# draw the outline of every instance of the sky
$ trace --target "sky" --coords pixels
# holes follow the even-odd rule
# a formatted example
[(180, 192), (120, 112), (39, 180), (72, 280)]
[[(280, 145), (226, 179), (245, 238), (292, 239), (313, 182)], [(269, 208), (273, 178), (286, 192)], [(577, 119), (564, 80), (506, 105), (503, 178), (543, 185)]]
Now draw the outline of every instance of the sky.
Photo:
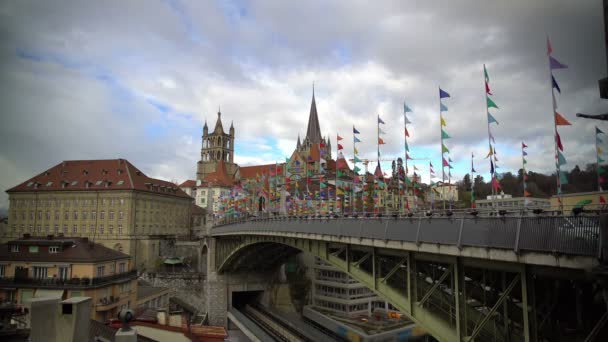
[[(499, 124), (492, 124), (501, 171), (517, 171), (521, 166), (521, 141), (528, 145), (528, 170), (547, 173), (554, 170), (553, 116), (546, 39), (551, 38), (554, 57), (569, 67), (553, 71), (562, 92), (557, 94), (558, 111), (573, 124), (559, 127), (568, 169), (596, 161), (594, 125), (608, 133), (608, 123), (576, 118), (575, 113), (601, 114), (608, 111), (607, 101), (600, 99), (597, 81), (607, 73), (601, 0), (426, 1), (317, 1), (291, 2), (279, 0), (195, 1), (178, 0), (140, 1), (7, 1), (0, 2), (0, 189), (5, 190), (65, 160), (126, 158), (151, 177), (179, 182), (196, 177), (196, 163), (200, 158), (202, 127), (205, 121), (214, 128), (219, 107), (225, 129), (233, 122), (236, 130), (235, 161), (243, 166), (282, 161), (293, 152), (298, 134), (305, 136), (313, 83), (322, 134), (331, 138), (334, 148), (337, 133), (343, 136), (344, 154), (352, 159), (352, 125), (360, 131), (360, 158), (376, 159), (376, 115), (386, 122), (382, 159), (404, 156), (403, 101), (411, 107), (408, 145), (423, 180), (428, 180), (428, 161), (441, 174), (438, 86), (450, 93), (444, 115), (451, 140), (446, 141), (454, 161), (453, 177), (459, 179), (470, 170), (470, 153), (476, 156), (476, 171), (489, 178), (488, 143), (483, 65), (487, 65), (494, 102), (500, 107), (492, 112)], [(0, 193), (0, 208), (8, 207), (8, 194)]]

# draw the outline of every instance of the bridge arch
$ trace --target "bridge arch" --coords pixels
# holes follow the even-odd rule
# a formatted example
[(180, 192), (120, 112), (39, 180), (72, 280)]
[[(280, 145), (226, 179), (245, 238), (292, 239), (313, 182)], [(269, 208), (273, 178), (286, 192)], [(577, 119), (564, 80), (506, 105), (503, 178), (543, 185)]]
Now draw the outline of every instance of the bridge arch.
[[(515, 263), (418, 252), (362, 245), (360, 240), (354, 239), (348, 244), (337, 238), (329, 241), (274, 235), (267, 232), (217, 237), (216, 265), (218, 273), (226, 273), (267, 269), (277, 266), (291, 254), (306, 252), (318, 257), (346, 273), (392, 304), (440, 341), (527, 341), (536, 339), (536, 309), (525, 310), (521, 309), (534, 306), (535, 288), (542, 289), (555, 280), (554, 268), (535, 268)], [(538, 273), (554, 277), (545, 282), (541, 282)], [(584, 277), (584, 272), (570, 271), (569, 276)], [(489, 299), (480, 304), (482, 297)]]

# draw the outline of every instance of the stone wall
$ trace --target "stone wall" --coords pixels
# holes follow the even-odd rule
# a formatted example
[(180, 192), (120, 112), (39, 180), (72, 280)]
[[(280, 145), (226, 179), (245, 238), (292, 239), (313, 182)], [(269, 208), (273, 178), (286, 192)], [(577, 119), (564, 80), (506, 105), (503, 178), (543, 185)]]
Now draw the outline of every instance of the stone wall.
[(160, 273), (148, 272), (150, 273), (145, 273), (139, 278), (148, 282), (153, 286), (169, 288), (169, 296), (175, 296), (196, 307), (202, 312), (206, 312), (205, 279), (205, 275), (201, 273), (190, 273), (186, 272), (180, 273)]

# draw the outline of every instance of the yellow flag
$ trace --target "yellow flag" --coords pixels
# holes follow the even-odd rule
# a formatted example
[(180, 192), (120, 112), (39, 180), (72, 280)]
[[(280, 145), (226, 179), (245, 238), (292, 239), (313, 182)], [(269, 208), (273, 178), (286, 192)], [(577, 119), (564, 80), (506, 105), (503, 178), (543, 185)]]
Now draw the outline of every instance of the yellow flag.
[(446, 123), (443, 117), (441, 116), (440, 115), (441, 126), (444, 126), (445, 128), (446, 124)]
[(358, 151), (356, 147), (354, 149), (354, 154), (357, 155), (358, 153)]
[(602, 151), (601, 147), (598, 146), (597, 149), (598, 154), (602, 154), (603, 151)]
[(489, 151), (486, 157), (484, 158), (487, 158), (494, 154), (493, 151), (492, 146), (490, 146)]
[(338, 188), (337, 191), (337, 195), (344, 195), (344, 191), (342, 189)]

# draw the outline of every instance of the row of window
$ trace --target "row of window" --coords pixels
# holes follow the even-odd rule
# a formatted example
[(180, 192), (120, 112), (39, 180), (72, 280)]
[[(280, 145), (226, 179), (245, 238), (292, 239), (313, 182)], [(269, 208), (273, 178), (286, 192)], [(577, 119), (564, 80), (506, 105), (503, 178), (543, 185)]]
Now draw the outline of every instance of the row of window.
[[(43, 216), (43, 211), (39, 210), (37, 214), (33, 211), (29, 211), (29, 219), (33, 220), (37, 217), (38, 220), (42, 220), (43, 218), (47, 220), (51, 220), (51, 211), (46, 211)], [(90, 212), (90, 216), (88, 211), (83, 210), (80, 214), (81, 219), (86, 220), (90, 217), (90, 219), (97, 219), (97, 211), (94, 210)], [(70, 211), (64, 211), (63, 218), (64, 220), (68, 220), (71, 216), (74, 220), (79, 220), (79, 212), (74, 210), (70, 216)], [(108, 218), (112, 221), (115, 217), (115, 211), (108, 211)], [(117, 219), (122, 220), (124, 217), (124, 211), (118, 211)], [(60, 217), (60, 211), (54, 211), (54, 219), (59, 221)], [(27, 211), (22, 211), (20, 214), (20, 219), (25, 220)], [(19, 216), (17, 210), (13, 210), (12, 215), (14, 220)], [(99, 212), (100, 219), (105, 219), (105, 211), (103, 210)]]
[[(47, 207), (72, 207), (70, 206), (76, 207), (80, 205), (82, 207), (93, 206), (97, 206), (97, 199), (66, 199), (62, 200), (58, 199), (54, 199), (38, 200), (37, 204), (35, 199), (15, 199), (10, 202), (13, 203), (15, 207), (21, 207), (36, 206), (36, 204), (40, 207), (46, 206)], [(106, 205), (114, 206), (115, 205), (124, 205), (126, 199), (120, 198), (100, 198), (100, 204), (105, 206)]]
[[(30, 232), (35, 233), (41, 234), (62, 233), (66, 236), (69, 232), (69, 224), (63, 224), (60, 232), (60, 225), (56, 224), (52, 227), (48, 224), (42, 225), (40, 224), (36, 225), (36, 229), (34, 232), (34, 225), (29, 223), (28, 227)], [(106, 233), (111, 235), (114, 234), (114, 224), (107, 225), (107, 232), (103, 223), (98, 225), (98, 234), (104, 234)], [(71, 233), (76, 234), (80, 233), (85, 235), (87, 232), (87, 225), (85, 224), (80, 225), (74, 224), (72, 227)], [(117, 228), (117, 235), (123, 235), (123, 225), (118, 223)], [(96, 233), (96, 228), (95, 224), (90, 224), (89, 229), (89, 233), (92, 234)], [(14, 224), (13, 223), (12, 228), (13, 232), (17, 232), (18, 225)], [(19, 226), (21, 231), (25, 231), (26, 227), (23, 223)], [(55, 228), (52, 231), (51, 228)]]

